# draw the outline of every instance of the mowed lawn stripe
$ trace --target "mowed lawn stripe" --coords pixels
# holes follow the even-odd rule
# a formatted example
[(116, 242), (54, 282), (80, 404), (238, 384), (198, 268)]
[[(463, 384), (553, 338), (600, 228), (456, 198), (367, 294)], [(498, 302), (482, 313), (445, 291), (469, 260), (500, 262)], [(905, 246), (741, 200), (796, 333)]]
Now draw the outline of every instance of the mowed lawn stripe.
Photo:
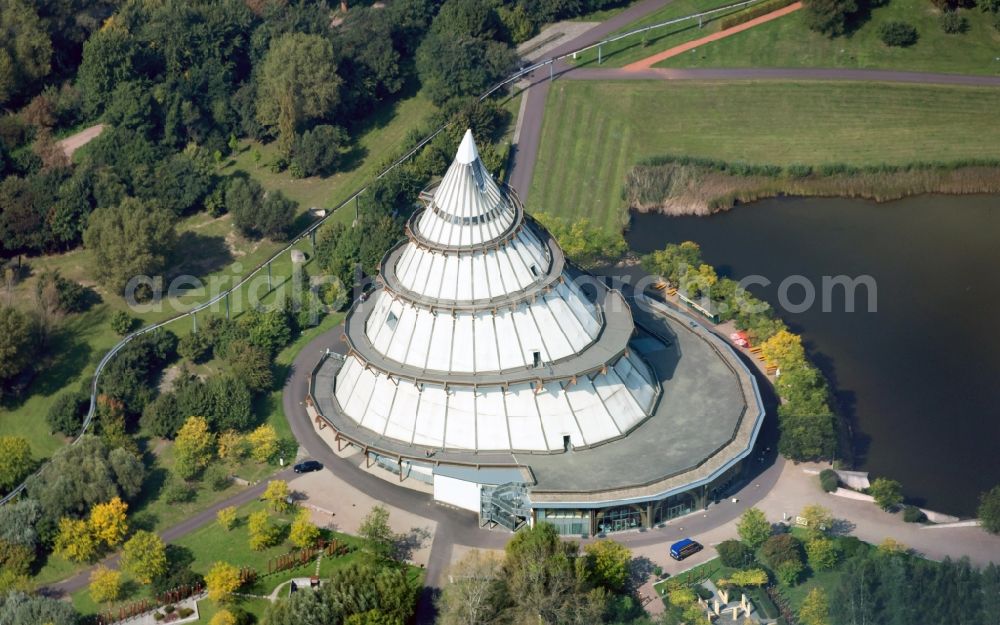
[(550, 91), (529, 208), (565, 216), (587, 217), (611, 230), (617, 230), (626, 218), (620, 192), (628, 168), (647, 156), (667, 154), (697, 156), (715, 159), (777, 165), (843, 163), (854, 165), (901, 164), (932, 161), (945, 162), (975, 158), (1000, 159), (1000, 88), (981, 87), (833, 82), (790, 82), (760, 81), (672, 83), (661, 81), (577, 82), (567, 81)]

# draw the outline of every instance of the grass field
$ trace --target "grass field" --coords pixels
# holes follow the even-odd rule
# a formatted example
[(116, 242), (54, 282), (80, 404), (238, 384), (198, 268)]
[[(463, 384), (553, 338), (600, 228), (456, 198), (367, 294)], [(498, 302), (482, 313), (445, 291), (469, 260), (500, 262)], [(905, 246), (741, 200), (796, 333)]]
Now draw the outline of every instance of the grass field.
[(573, 218), (586, 217), (611, 231), (618, 230), (628, 221), (621, 190), (628, 169), (644, 157), (666, 154), (699, 156), (729, 161), (782, 164), (817, 164), (841, 162), (855, 165), (1000, 157), (1000, 89), (857, 83), (708, 82), (702, 83), (564, 81), (555, 83), (548, 97), (538, 158), (528, 201), (529, 210)]
[[(714, 14), (703, 19), (700, 29), (697, 20), (689, 20), (650, 31), (644, 34), (629, 37), (601, 47), (601, 67), (620, 67), (680, 44), (711, 34), (718, 31), (718, 19), (740, 11), (737, 9)], [(637, 21), (631, 23), (608, 36), (608, 38), (643, 27), (676, 19), (736, 3), (739, 0), (675, 0), (662, 8)], [(579, 55), (573, 63), (597, 68), (598, 52), (595, 48)]]
[[(885, 6), (873, 9), (870, 18), (849, 36), (830, 38), (809, 30), (804, 23), (804, 13), (800, 11), (661, 62), (658, 67), (811, 67), (875, 68), (917, 71), (1000, 75), (1000, 31), (993, 27), (991, 17), (977, 9), (964, 9), (959, 12), (969, 20), (969, 30), (962, 34), (945, 34), (939, 25), (940, 11), (927, 0), (892, 0)], [(920, 34), (916, 45), (905, 48), (885, 46), (878, 37), (878, 27), (889, 20), (903, 20), (915, 26)]]

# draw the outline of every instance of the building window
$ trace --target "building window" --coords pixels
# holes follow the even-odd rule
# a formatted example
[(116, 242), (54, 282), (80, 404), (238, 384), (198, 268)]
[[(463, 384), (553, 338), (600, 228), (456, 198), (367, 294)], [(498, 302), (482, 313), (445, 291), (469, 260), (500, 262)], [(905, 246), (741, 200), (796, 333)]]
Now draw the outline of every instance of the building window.
[(532, 357), (533, 367), (537, 368), (540, 367), (542, 363), (540, 351), (532, 351)]

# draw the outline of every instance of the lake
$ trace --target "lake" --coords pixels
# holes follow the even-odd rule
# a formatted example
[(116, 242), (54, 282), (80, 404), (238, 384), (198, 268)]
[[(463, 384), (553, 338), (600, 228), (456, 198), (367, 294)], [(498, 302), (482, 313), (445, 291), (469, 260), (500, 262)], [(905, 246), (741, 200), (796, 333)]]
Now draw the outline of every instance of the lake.
[[(1000, 196), (922, 196), (884, 204), (844, 199), (780, 198), (746, 205), (709, 217), (669, 217), (657, 214), (634, 214), (627, 240), (636, 253), (646, 253), (670, 243), (691, 240), (700, 243), (704, 259), (733, 280), (757, 274), (771, 281), (770, 286), (751, 286), (749, 290), (774, 305), (793, 331), (801, 334), (814, 361), (823, 369), (835, 390), (838, 410), (852, 426), (855, 468), (900, 480), (909, 499), (934, 510), (974, 516), (979, 493), (1000, 483), (1000, 324), (993, 326), (1000, 307)], [(821, 296), (823, 276), (871, 276), (876, 286), (876, 312), (869, 312), (866, 288), (858, 288), (854, 312), (845, 311), (844, 289), (834, 289), (825, 313)], [(780, 283), (791, 275), (804, 276), (815, 287), (817, 298), (812, 308), (792, 312), (778, 308)], [(799, 285), (787, 289), (788, 300), (799, 305), (805, 289)]]

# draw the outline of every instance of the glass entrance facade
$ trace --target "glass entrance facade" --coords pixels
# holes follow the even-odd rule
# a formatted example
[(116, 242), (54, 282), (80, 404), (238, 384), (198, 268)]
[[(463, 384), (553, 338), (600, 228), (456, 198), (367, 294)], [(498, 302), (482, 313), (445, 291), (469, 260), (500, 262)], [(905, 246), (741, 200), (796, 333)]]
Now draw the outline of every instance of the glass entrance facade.
[(590, 512), (586, 510), (556, 509), (537, 509), (536, 514), (536, 521), (553, 524), (560, 535), (588, 536), (590, 532)]
[(599, 533), (610, 533), (638, 529), (644, 526), (643, 520), (642, 507), (637, 505), (627, 505), (601, 510), (597, 512), (597, 529)]

